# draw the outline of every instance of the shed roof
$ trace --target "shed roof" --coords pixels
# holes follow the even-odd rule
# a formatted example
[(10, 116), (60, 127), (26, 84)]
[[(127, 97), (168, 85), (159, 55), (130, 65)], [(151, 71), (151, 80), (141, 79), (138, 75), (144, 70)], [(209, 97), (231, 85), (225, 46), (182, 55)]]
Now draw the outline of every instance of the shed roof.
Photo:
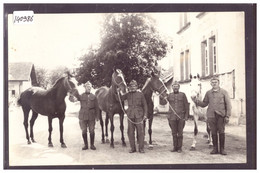
[(9, 80), (16, 80), (23, 81), (27, 81), (31, 78), (30, 77), (33, 67), (33, 63), (29, 62), (17, 62), (13, 63), (9, 63), (8, 69), (9, 71), (8, 76)]

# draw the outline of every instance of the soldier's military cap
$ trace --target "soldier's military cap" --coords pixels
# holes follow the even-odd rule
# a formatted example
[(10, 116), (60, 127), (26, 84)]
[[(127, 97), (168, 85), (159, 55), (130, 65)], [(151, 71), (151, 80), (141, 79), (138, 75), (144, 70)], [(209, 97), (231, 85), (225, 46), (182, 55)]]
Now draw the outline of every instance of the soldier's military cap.
[(173, 86), (177, 85), (180, 86), (179, 82), (175, 81), (172, 85)]
[(134, 80), (132, 80), (129, 84), (129, 86), (137, 86), (137, 82)]
[(84, 85), (85, 87), (88, 86), (92, 87), (92, 85), (88, 80)]
[(211, 78), (211, 82), (213, 80), (218, 80), (219, 82), (219, 77), (218, 76), (214, 76)]

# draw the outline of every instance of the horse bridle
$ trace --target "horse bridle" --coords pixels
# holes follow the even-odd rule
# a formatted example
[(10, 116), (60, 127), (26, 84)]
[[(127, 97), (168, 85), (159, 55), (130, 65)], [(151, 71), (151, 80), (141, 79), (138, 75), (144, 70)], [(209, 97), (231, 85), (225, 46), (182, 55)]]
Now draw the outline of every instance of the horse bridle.
[(112, 78), (114, 82), (117, 86), (120, 86), (124, 81), (123, 79), (120, 83), (116, 83), (118, 82), (116, 81), (114, 76), (112, 76)]
[[(157, 91), (159, 93), (158, 96), (160, 97), (165, 91), (167, 92), (168, 90), (163, 81), (160, 80), (162, 84), (160, 87)], [(160, 91), (163, 88), (163, 90), (160, 92)], [(152, 90), (154, 90), (151, 88)], [(155, 91), (156, 91), (156, 90)]]
[(69, 83), (69, 81), (68, 76), (66, 82), (67, 84), (69, 89), (68, 92), (71, 92), (72, 88)]

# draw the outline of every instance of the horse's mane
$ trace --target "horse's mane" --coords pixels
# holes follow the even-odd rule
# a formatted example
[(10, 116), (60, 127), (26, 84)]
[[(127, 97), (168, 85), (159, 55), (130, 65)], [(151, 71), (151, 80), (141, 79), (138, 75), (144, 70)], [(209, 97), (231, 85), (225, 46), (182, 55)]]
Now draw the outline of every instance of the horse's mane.
[(65, 77), (60, 77), (62, 78), (57, 79), (52, 88), (56, 88), (57, 86)]
[(51, 96), (56, 95), (56, 89), (58, 85), (62, 82), (65, 77), (60, 77), (62, 78), (57, 79), (52, 87), (50, 88), (46, 91), (46, 95)]

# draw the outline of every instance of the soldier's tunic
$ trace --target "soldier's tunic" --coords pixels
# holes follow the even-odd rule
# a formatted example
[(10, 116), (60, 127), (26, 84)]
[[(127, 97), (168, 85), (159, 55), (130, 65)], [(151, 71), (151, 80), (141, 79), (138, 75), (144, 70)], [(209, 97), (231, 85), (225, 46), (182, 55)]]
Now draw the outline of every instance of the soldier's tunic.
[(79, 113), (79, 122), (82, 133), (83, 134), (87, 132), (87, 127), (89, 127), (89, 133), (92, 134), (94, 133), (95, 125), (95, 120), (99, 118), (100, 114), (99, 108), (98, 106), (97, 99), (95, 95), (91, 93), (84, 93), (82, 94), (77, 96), (77, 98), (80, 102), (81, 103), (81, 107)]
[(198, 101), (198, 103), (197, 104), (202, 107), (204, 107), (208, 106), (207, 113), (207, 120), (211, 129), (213, 135), (217, 134), (218, 131), (220, 134), (225, 132), (225, 125), (224, 120), (225, 116), (230, 117), (231, 113), (231, 104), (229, 96), (226, 90), (219, 88), (219, 89), (215, 91), (212, 89), (208, 91), (207, 92), (203, 100), (204, 101)]
[[(125, 95), (122, 96), (122, 100), (127, 100), (128, 102), (127, 116), (131, 121), (128, 120), (128, 135), (130, 143), (131, 149), (134, 149), (135, 151), (135, 137), (134, 133), (136, 127), (137, 131), (139, 146), (139, 150), (144, 148), (144, 133), (143, 124), (142, 119), (143, 121), (144, 116), (147, 116), (147, 104), (144, 96), (142, 92), (138, 91), (134, 92), (130, 92)], [(135, 124), (131, 122), (140, 122), (139, 124)]]
[[(168, 117), (168, 119), (169, 125), (172, 131), (173, 140), (175, 143), (174, 147), (180, 148), (182, 147), (183, 131), (183, 129), (185, 125), (185, 119), (187, 119), (189, 115), (189, 105), (185, 94), (181, 92), (175, 93), (173, 92), (168, 95), (167, 99), (169, 102), (169, 103), (174, 110), (174, 112), (169, 106), (169, 111), (170, 113)], [(177, 112), (177, 116), (176, 114)]]

